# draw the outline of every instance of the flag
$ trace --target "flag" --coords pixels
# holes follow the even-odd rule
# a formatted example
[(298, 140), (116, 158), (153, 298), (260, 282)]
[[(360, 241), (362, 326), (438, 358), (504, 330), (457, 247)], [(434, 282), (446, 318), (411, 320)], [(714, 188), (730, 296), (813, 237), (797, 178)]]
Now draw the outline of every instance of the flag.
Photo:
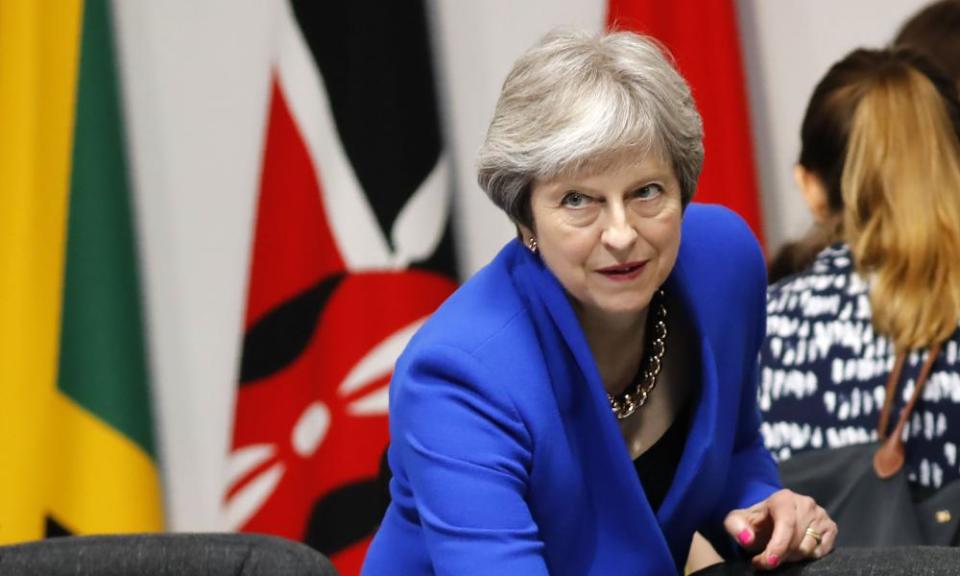
[(280, 44), (273, 74), (251, 262), (232, 448), (228, 461), (225, 515), (231, 529), (270, 533), (304, 541), (330, 556), (342, 575), (356, 574), (387, 503), (384, 455), (388, 440), (388, 384), (396, 358), (419, 326), (456, 287), (449, 215), (450, 187), (449, 163), (442, 146), (425, 10), (420, 0), (403, 0), (386, 4), (284, 2), (280, 19)]
[(690, 85), (704, 124), (705, 162), (695, 198), (698, 202), (723, 204), (738, 212), (762, 241), (762, 217), (753, 152), (746, 88), (734, 0), (675, 0), (668, 2), (656, 0), (609, 0), (607, 16), (608, 27), (651, 35), (664, 44), (672, 54), (681, 73)]
[(3, 191), (0, 303), (0, 341), (4, 452), (0, 485), (0, 541), (11, 542), (67, 533), (82, 534), (157, 530), (162, 528), (162, 504), (154, 448), (134, 231), (110, 10), (107, 0), (50, 3), (2, 0), (0, 12), (0, 119), (0, 187)]

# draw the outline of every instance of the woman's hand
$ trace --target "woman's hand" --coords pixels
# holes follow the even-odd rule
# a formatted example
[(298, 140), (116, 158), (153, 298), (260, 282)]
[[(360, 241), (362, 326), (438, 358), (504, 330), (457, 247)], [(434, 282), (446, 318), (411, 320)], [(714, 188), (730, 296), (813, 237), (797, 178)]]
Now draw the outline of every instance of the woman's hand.
[(812, 498), (798, 494), (783, 488), (763, 501), (749, 508), (731, 511), (726, 517), (724, 523), (725, 529), (746, 550), (755, 553), (751, 563), (757, 568), (772, 569), (785, 562), (822, 557), (833, 549), (837, 531), (837, 525), (829, 516)]

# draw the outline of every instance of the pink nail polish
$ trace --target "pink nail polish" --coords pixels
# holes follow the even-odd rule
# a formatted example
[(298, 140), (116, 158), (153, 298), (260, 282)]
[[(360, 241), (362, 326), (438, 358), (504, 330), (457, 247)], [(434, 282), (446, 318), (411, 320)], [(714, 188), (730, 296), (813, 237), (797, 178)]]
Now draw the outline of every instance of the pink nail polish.
[(777, 567), (780, 561), (779, 556), (775, 554), (770, 554), (767, 559), (767, 563), (770, 568), (773, 568)]
[(753, 537), (751, 531), (748, 529), (744, 529), (738, 534), (738, 538), (739, 542), (743, 545), (748, 545), (752, 541)]

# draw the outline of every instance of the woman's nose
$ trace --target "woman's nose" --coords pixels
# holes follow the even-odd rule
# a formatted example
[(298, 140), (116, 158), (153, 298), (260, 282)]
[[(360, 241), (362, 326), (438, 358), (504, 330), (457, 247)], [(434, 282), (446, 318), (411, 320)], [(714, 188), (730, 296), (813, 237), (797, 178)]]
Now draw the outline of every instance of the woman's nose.
[(630, 248), (636, 240), (638, 236), (637, 230), (629, 220), (625, 211), (620, 207), (612, 207), (607, 218), (601, 239), (604, 244), (610, 249), (619, 251)]

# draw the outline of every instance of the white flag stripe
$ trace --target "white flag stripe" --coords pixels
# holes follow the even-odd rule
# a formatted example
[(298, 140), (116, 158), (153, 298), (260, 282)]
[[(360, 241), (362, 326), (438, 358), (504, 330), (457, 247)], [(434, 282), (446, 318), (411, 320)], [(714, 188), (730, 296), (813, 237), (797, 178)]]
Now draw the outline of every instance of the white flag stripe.
[(276, 452), (275, 447), (269, 444), (258, 444), (248, 446), (237, 450), (231, 453), (228, 458), (226, 468), (226, 486), (231, 487), (250, 471), (259, 466), (274, 456)]
[(278, 71), (281, 87), (319, 178), (328, 222), (332, 229), (340, 252), (349, 270), (386, 269), (392, 264), (392, 255), (346, 154), (336, 128), (324, 83), (301, 31), (287, 2), (281, 2), (280, 47), (278, 62)]
[(395, 362), (414, 334), (422, 325), (428, 317), (423, 317), (392, 334), (371, 350), (357, 363), (338, 388), (338, 395), (343, 397), (361, 388), (365, 385), (390, 373), (393, 369)]
[(353, 415), (360, 416), (381, 416), (388, 413), (389, 397), (389, 386), (385, 385), (375, 391), (351, 403), (348, 407), (348, 412)]
[(448, 156), (441, 153), (435, 166), (397, 216), (391, 232), (391, 238), (396, 251), (392, 267), (399, 270), (406, 267), (412, 262), (425, 259), (434, 253), (441, 241), (446, 224), (450, 216), (450, 173)]
[(224, 512), (227, 529), (233, 531), (239, 530), (263, 505), (269, 498), (281, 480), (285, 470), (283, 464), (278, 462), (256, 478), (235, 494), (226, 504)]
[(309, 405), (300, 416), (292, 432), (291, 443), (296, 453), (303, 458), (310, 458), (323, 441), (330, 427), (331, 415), (326, 405), (318, 401)]

